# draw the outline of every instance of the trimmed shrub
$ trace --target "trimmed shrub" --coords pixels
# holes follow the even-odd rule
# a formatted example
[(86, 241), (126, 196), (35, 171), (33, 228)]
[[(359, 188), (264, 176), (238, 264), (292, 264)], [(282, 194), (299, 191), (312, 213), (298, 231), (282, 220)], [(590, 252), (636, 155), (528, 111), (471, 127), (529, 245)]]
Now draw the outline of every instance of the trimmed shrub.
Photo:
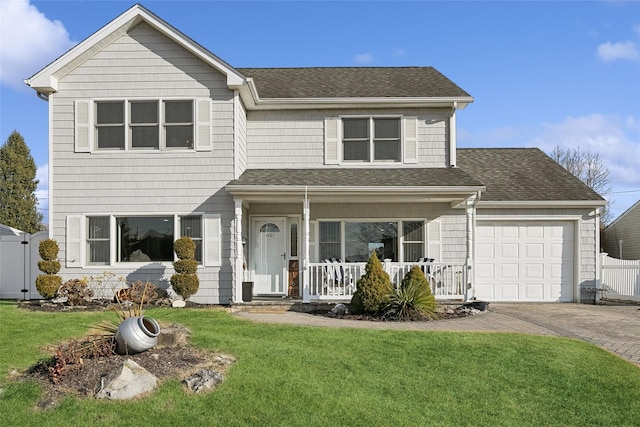
[(47, 274), (49, 274), (53, 275), (60, 271), (61, 265), (59, 261), (55, 260), (42, 260), (37, 263), (39, 270)]
[(186, 301), (191, 296), (197, 292), (199, 288), (199, 280), (197, 276), (197, 262), (195, 259), (195, 250), (196, 246), (194, 241), (188, 237), (181, 237), (174, 242), (174, 250), (179, 259), (173, 263), (176, 273), (172, 275), (170, 282), (174, 291)]
[(36, 288), (42, 297), (46, 299), (51, 299), (55, 297), (59, 288), (61, 287), (62, 283), (62, 277), (55, 275), (39, 275), (36, 279)]
[(194, 274), (183, 273), (173, 274), (170, 280), (173, 290), (179, 295), (186, 301), (187, 299), (198, 291), (199, 287), (199, 281), (198, 276)]
[(58, 255), (59, 249), (58, 245), (56, 241), (52, 239), (44, 239), (39, 244), (39, 254), (42, 259), (47, 261), (51, 261), (56, 260)]
[(390, 295), (384, 310), (384, 316), (393, 318), (418, 320), (424, 318), (437, 318), (436, 301), (431, 291), (429, 283), (422, 270), (419, 266), (414, 266), (405, 276), (398, 291)]
[(57, 260), (57, 257), (59, 249), (57, 242), (52, 239), (44, 239), (39, 244), (39, 254), (43, 260), (38, 262), (38, 266), (41, 271), (47, 274), (37, 276), (36, 281), (36, 288), (41, 295), (46, 299), (51, 299), (55, 297), (59, 288), (62, 284), (62, 278), (55, 274), (60, 271), (60, 264)]
[(86, 302), (90, 302), (94, 296), (94, 292), (88, 287), (88, 283), (86, 279), (71, 279), (64, 283), (57, 291), (57, 297), (66, 297), (68, 304), (73, 306), (82, 304)]
[(365, 273), (357, 282), (357, 288), (352, 298), (351, 305), (353, 311), (357, 314), (379, 314), (389, 295), (393, 293), (393, 288), (389, 276), (384, 270), (375, 252), (373, 250), (365, 268)]
[(177, 256), (181, 260), (195, 259), (195, 254), (196, 244), (191, 238), (187, 237), (181, 237), (174, 242), (174, 250)]
[(181, 259), (174, 262), (174, 268), (177, 273), (181, 273), (194, 274), (197, 272), (197, 268), (198, 262), (194, 259)]

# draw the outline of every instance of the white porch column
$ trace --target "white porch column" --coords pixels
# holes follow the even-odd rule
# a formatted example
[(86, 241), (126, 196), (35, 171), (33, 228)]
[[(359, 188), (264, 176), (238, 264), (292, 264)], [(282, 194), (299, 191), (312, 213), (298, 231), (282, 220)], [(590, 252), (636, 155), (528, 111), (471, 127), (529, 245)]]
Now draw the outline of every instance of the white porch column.
[(244, 260), (244, 254), (242, 242), (242, 218), (243, 206), (242, 199), (234, 199), (235, 205), (235, 270), (234, 287), (235, 291), (233, 294), (233, 302), (237, 303), (242, 302), (242, 283), (244, 279), (244, 266), (243, 268)]
[(467, 228), (466, 232), (467, 250), (467, 257), (466, 261), (467, 265), (467, 284), (465, 292), (465, 301), (473, 300), (475, 297), (475, 284), (474, 245), (475, 207), (476, 198), (472, 197), (466, 201), (466, 212)]
[(302, 272), (302, 279), (301, 284), (302, 290), (303, 302), (307, 303), (310, 301), (309, 264), (310, 252), (309, 248), (310, 232), (310, 224), (309, 219), (310, 207), (309, 201), (306, 197), (306, 191), (305, 194), (305, 198), (303, 202), (303, 220), (304, 226), (303, 249)]

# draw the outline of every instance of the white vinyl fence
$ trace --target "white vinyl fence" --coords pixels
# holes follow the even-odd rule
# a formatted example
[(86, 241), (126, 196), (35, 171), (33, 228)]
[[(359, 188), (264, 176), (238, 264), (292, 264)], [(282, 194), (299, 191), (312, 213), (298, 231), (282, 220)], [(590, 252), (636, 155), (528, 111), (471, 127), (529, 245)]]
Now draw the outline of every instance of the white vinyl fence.
[(0, 299), (38, 299), (42, 298), (36, 289), (35, 282), (37, 275), (42, 274), (39, 270), (37, 264), (40, 259), (39, 252), (39, 243), (48, 237), (48, 231), (41, 231), (33, 234), (23, 233), (9, 233), (0, 235)]
[(605, 298), (627, 300), (640, 301), (640, 260), (623, 260), (609, 257), (606, 253), (601, 253), (601, 275), (602, 287), (607, 290)]

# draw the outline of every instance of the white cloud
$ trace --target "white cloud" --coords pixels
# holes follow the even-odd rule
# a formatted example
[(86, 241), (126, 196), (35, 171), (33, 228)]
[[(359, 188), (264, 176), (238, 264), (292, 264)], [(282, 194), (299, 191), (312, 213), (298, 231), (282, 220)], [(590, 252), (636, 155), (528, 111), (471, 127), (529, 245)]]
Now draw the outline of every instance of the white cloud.
[(354, 60), (356, 63), (361, 64), (369, 64), (373, 62), (374, 62), (374, 56), (370, 53), (362, 53), (355, 55)]
[(31, 76), (74, 45), (70, 39), (68, 32), (60, 21), (51, 21), (27, 0), (0, 0), (0, 48), (2, 52), (0, 56), (0, 82), (15, 88), (25, 87), (23, 80)]
[(606, 62), (618, 60), (630, 60), (635, 61), (640, 59), (640, 53), (638, 49), (638, 45), (632, 41), (628, 40), (626, 41), (613, 43), (609, 42), (604, 43), (599, 46), (597, 52), (598, 58)]
[(631, 116), (623, 117), (613, 115), (591, 114), (592, 115), (575, 117), (571, 116), (565, 118), (562, 122), (543, 125), (542, 133), (531, 141), (530, 145), (536, 146), (548, 153), (557, 145), (563, 148), (579, 148), (584, 151), (598, 153), (609, 169), (612, 186), (616, 187), (620, 186), (640, 188), (640, 130), (637, 118)]

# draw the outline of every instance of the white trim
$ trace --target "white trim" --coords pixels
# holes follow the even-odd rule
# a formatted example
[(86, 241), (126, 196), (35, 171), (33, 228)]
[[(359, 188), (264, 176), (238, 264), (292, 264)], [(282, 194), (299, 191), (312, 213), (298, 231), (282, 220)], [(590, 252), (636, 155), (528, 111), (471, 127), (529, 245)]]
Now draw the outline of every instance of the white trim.
[(49, 93), (58, 91), (59, 80), (82, 63), (84, 59), (99, 50), (113, 39), (125, 34), (141, 22), (145, 22), (155, 29), (175, 42), (226, 76), (228, 86), (246, 84), (245, 78), (228, 64), (198, 44), (139, 4), (136, 4), (86, 39), (75, 46), (30, 78), (25, 80), (26, 84), (40, 92)]
[(449, 120), (449, 165), (452, 167), (456, 167), (457, 163), (457, 127), (456, 110), (458, 106), (457, 102), (454, 102)]
[(608, 203), (604, 200), (580, 201), (498, 201), (485, 201), (479, 200), (477, 207), (483, 209), (492, 208), (525, 208), (529, 207), (534, 208), (543, 208), (547, 207), (554, 208), (591, 208), (600, 206), (604, 206)]
[(254, 106), (247, 108), (251, 110), (310, 109), (343, 108), (364, 108), (385, 106), (397, 108), (404, 107), (408, 108), (425, 107), (437, 108), (442, 107), (451, 107), (453, 103), (457, 103), (459, 109), (463, 109), (470, 103), (474, 101), (473, 97), (415, 97), (411, 98), (401, 97), (345, 97), (341, 98), (273, 98), (263, 99), (257, 98)]

